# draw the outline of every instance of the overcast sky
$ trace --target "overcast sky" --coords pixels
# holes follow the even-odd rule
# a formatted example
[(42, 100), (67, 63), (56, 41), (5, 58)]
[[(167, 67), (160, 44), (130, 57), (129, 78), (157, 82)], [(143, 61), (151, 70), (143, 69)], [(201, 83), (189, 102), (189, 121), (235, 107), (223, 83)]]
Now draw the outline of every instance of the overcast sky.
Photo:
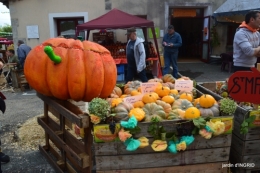
[(11, 25), (11, 23), (9, 9), (0, 2), (0, 26), (4, 26), (6, 24)]

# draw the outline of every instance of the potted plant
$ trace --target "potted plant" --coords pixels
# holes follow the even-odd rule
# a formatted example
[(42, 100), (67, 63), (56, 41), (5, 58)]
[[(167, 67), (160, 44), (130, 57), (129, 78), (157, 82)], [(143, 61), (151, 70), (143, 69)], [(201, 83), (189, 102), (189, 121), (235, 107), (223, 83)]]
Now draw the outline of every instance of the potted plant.
[(214, 26), (211, 28), (211, 32), (209, 33), (211, 33), (210, 40), (211, 53), (212, 55), (212, 52), (213, 48), (220, 45), (219, 37), (216, 29), (216, 26)]
[(237, 107), (237, 103), (233, 100), (229, 98), (224, 98), (220, 100), (219, 103), (220, 107), (219, 105), (221, 115), (228, 116), (233, 115), (235, 112)]

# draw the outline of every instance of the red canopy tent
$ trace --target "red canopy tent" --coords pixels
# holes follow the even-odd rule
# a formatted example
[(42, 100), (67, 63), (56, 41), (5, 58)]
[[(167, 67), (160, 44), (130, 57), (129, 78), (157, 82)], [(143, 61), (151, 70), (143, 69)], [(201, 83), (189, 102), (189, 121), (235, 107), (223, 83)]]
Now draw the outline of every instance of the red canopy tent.
[[(159, 54), (158, 44), (156, 38), (155, 30), (153, 21), (148, 20), (129, 14), (119, 10), (115, 8), (107, 13), (97, 18), (83, 24), (77, 25), (76, 30), (76, 35), (79, 35), (80, 30), (81, 31), (87, 31), (87, 39), (89, 38), (90, 30), (115, 29), (125, 29), (133, 27), (145, 29), (146, 28), (151, 28), (152, 33), (154, 40), (154, 42), (156, 47), (157, 55), (159, 62), (159, 71), (158, 76), (161, 76), (161, 66)], [(145, 38), (147, 41), (147, 37), (145, 34)]]
[(3, 44), (8, 46), (14, 43), (12, 42), (14, 41), (10, 40), (6, 39), (8, 38), (0, 38), (0, 44)]

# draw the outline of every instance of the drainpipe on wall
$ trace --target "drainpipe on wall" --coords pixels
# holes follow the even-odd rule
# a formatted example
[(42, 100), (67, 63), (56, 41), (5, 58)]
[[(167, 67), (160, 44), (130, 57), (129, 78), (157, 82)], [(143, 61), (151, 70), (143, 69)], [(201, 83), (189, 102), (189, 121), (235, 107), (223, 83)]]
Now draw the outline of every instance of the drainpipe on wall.
[(218, 22), (216, 17), (212, 15), (211, 17), (213, 20), (213, 26), (218, 26), (216, 25), (220, 22)]

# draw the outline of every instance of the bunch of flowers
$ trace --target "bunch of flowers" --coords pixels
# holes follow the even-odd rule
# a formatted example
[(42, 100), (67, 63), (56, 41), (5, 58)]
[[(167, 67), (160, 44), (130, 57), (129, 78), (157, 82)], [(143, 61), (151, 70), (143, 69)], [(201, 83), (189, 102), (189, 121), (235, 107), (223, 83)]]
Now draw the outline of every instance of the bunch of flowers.
[(224, 123), (219, 120), (214, 122), (211, 120), (207, 122), (205, 128), (201, 129), (199, 132), (200, 135), (206, 139), (209, 139), (213, 136), (211, 135), (215, 135), (216, 136), (221, 134), (224, 133), (225, 129), (225, 123)]
[(126, 145), (126, 150), (129, 151), (135, 151), (141, 144), (142, 143), (138, 140), (133, 138), (133, 137), (129, 130), (124, 130), (127, 129), (135, 129), (137, 126), (137, 122), (138, 122), (135, 116), (131, 116), (128, 120), (129, 121), (121, 121), (120, 124), (122, 128), (121, 129), (118, 134), (120, 141), (124, 142), (125, 147)]
[(179, 139), (181, 140), (173, 141), (169, 141), (168, 146), (168, 150), (170, 153), (174, 153), (175, 155), (178, 151), (182, 151), (186, 150), (187, 146), (188, 146), (194, 141), (194, 137), (192, 135), (190, 136), (183, 136)]

